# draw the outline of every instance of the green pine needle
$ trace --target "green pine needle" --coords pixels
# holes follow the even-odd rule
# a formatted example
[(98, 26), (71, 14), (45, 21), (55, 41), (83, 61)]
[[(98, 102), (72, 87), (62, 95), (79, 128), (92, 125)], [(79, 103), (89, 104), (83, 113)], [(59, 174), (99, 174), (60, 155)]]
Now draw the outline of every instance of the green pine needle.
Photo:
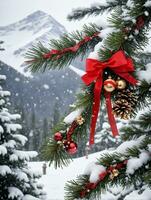
[(72, 160), (71, 156), (67, 153), (63, 147), (63, 146), (62, 142), (61, 144), (56, 142), (56, 141), (52, 139), (48, 139), (42, 148), (41, 155), (41, 156), (44, 160), (49, 161), (49, 165), (54, 164), (55, 169), (56, 168), (60, 167), (63, 168), (63, 166), (68, 166), (69, 164)]

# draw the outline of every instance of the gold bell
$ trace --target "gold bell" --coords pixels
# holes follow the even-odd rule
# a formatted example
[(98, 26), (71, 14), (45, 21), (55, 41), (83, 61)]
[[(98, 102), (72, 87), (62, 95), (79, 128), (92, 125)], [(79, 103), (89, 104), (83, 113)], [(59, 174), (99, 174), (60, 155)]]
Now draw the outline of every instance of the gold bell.
[(118, 89), (121, 90), (126, 88), (126, 81), (122, 79), (119, 78), (116, 82), (117, 86)]
[(110, 179), (112, 180), (119, 175), (119, 171), (117, 169), (113, 169), (110, 175)]

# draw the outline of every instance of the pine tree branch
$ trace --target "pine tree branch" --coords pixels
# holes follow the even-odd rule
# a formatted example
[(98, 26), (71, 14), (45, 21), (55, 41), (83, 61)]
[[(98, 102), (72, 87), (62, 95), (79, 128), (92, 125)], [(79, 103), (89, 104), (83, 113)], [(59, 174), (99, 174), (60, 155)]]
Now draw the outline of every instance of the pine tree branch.
[(138, 109), (143, 108), (147, 106), (148, 106), (149, 101), (151, 101), (151, 83), (146, 82), (148, 81), (143, 80), (142, 82), (141, 80), (141, 84), (138, 88), (138, 101), (137, 106), (138, 104)]
[[(48, 138), (48, 139), (44, 144), (41, 149), (41, 152), (40, 157), (45, 160), (49, 161), (49, 165), (54, 164), (55, 168), (66, 166), (70, 163), (71, 159), (71, 157), (64, 147), (63, 141), (67, 139), (67, 133), (70, 128), (71, 124), (67, 124), (63, 121), (65, 119), (62, 119), (62, 121), (55, 126), (53, 127), (52, 134), (51, 133), (52, 138)], [(72, 136), (72, 140), (75, 142), (80, 142), (78, 141), (82, 139), (86, 144), (87, 140), (87, 130), (89, 127), (92, 109), (93, 101), (93, 92), (94, 84), (92, 84), (84, 90), (85, 86), (84, 87), (82, 91), (78, 96), (77, 94), (77, 100), (74, 107), (73, 111), (83, 107), (83, 111), (81, 115), (84, 120), (84, 123), (76, 127)], [(63, 136), (62, 140), (58, 142), (53, 137), (56, 132), (61, 132)]]
[[(117, 7), (114, 11), (108, 21), (112, 24), (112, 27), (116, 30), (111, 33), (108, 36), (103, 42), (102, 50), (101, 48), (98, 53), (98, 54), (101, 61), (108, 60), (111, 56), (111, 51), (117, 52), (120, 49), (124, 50), (127, 54), (133, 58), (134, 57), (132, 56), (137, 57), (138, 55), (148, 43), (148, 31), (149, 23), (150, 23), (149, 19), (151, 16), (151, 9), (148, 15), (150, 16), (141, 15), (129, 16), (130, 20), (125, 20), (125, 19), (121, 17), (123, 13), (123, 11), (121, 7)], [(142, 20), (142, 24), (140, 27), (140, 20)], [(142, 9), (141, 13), (142, 13), (144, 9)], [(135, 20), (133, 22), (132, 18), (133, 19)]]
[(59, 143), (55, 143), (57, 142), (53, 139), (48, 139), (44, 145), (43, 145), (40, 156), (44, 159), (44, 160), (49, 161), (49, 165), (55, 164), (54, 165), (55, 168), (61, 168), (59, 167), (63, 168), (63, 166), (68, 166), (68, 165), (71, 161), (72, 160), (71, 156), (67, 153), (63, 147), (62, 142), (61, 144)]
[[(64, 34), (60, 39), (56, 40), (57, 39), (52, 39), (50, 42), (50, 48), (46, 47), (41, 43), (39, 43), (31, 48), (26, 54), (26, 60), (27, 58), (26, 65), (27, 63), (29, 69), (33, 72), (40, 71), (44, 72), (47, 69), (59, 69), (64, 67), (70, 65), (73, 60), (77, 57), (81, 56), (82, 59), (89, 50), (95, 47), (94, 46), (102, 39), (97, 35), (101, 30), (102, 29), (94, 24), (90, 24), (89, 26), (84, 26), (82, 32), (77, 31), (70, 34)], [(71, 51), (69, 50), (66, 50), (70, 48), (74, 48), (75, 49)], [(79, 44), (79, 48), (75, 47), (78, 42)], [(51, 54), (52, 50), (54, 52)]]
[(95, 5), (88, 8), (79, 8), (72, 11), (72, 13), (67, 16), (67, 18), (69, 21), (74, 20), (80, 20), (86, 16), (90, 16), (95, 15), (95, 16), (101, 14), (106, 11), (110, 11), (116, 7), (119, 6), (125, 5), (126, 1), (117, 0), (115, 1), (110, 1), (106, 1), (106, 3), (98, 3), (98, 5)]
[[(131, 186), (135, 185), (135, 183), (140, 181), (143, 182), (147, 176), (146, 172), (144, 175), (145, 167), (145, 166), (142, 167), (135, 171), (135, 173), (130, 176), (127, 176), (125, 168), (119, 170), (119, 175), (115, 178), (112, 181), (108, 175), (103, 181), (100, 181), (96, 188), (91, 190), (92, 189), (88, 189), (85, 196), (83, 198), (82, 195), (81, 195), (83, 191), (87, 184), (92, 184), (88, 181), (90, 177), (86, 176), (79, 176), (77, 180), (68, 182), (65, 187), (65, 192), (66, 190), (65, 196), (65, 200), (69, 200), (82, 199), (94, 200), (101, 199), (101, 193), (108, 188), (110, 188), (114, 186), (121, 185), (124, 189), (128, 189)], [(149, 161), (147, 164), (151, 164)]]
[(143, 129), (147, 129), (149, 132), (149, 129), (151, 133), (151, 110), (149, 110), (149, 112), (143, 114), (140, 118), (140, 127)]
[[(149, 111), (145, 113), (140, 116), (139, 120), (131, 120), (127, 126), (121, 128), (120, 132), (124, 134), (121, 135), (122, 139), (122, 140), (126, 141), (128, 140), (135, 139), (141, 136), (142, 135), (147, 135), (145, 136), (149, 137), (151, 133), (151, 114), (150, 109)], [(150, 142), (150, 138), (148, 138), (149, 140)]]
[[(127, 164), (123, 165), (122, 166), (118, 168), (118, 176), (117, 176), (112, 179), (111, 179), (110, 175), (110, 171), (103, 177), (105, 178), (101, 178), (99, 182), (94, 183), (90, 183), (89, 180), (89, 176), (87, 175), (83, 175), (79, 176), (76, 180), (71, 181), (66, 184), (65, 189), (66, 193), (65, 200), (74, 200), (78, 198), (80, 199), (85, 198), (90, 200), (94, 199), (101, 198), (101, 194), (103, 190), (118, 185), (122, 186), (123, 188), (127, 188), (131, 186), (135, 185), (136, 182), (145, 182), (145, 184), (150, 184), (149, 178), (148, 180), (146, 176), (146, 168), (145, 168), (148, 164), (151, 168), (151, 162), (149, 159), (146, 163), (138, 167), (137, 168), (134, 172), (135, 173), (129, 174), (127, 177), (127, 173), (126, 170)], [(121, 163), (123, 159), (124, 160), (128, 161), (130, 159), (139, 157), (139, 155), (142, 151), (151, 141), (148, 141), (148, 137), (146, 137), (140, 144), (138, 147), (134, 146), (130, 148), (127, 149), (126, 153), (123, 154), (119, 153), (106, 154), (102, 155), (100, 159), (98, 160), (97, 164), (102, 165), (106, 167), (106, 171), (114, 166), (118, 166), (118, 163)], [(102, 177), (101, 174), (98, 176)]]

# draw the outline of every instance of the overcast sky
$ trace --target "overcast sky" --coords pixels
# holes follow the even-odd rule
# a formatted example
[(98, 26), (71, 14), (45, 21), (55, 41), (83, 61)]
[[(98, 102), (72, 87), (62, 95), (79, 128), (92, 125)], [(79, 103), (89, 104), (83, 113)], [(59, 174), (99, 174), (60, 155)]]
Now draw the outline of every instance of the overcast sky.
[(37, 10), (42, 10), (50, 14), (61, 23), (69, 30), (73, 30), (77, 29), (77, 26), (82, 24), (82, 22), (72, 22), (68, 22), (66, 19), (67, 14), (71, 12), (72, 8), (81, 7), (86, 6), (86, 7), (94, 3), (94, 0), (0, 0), (0, 26), (7, 25), (25, 17), (27, 15)]

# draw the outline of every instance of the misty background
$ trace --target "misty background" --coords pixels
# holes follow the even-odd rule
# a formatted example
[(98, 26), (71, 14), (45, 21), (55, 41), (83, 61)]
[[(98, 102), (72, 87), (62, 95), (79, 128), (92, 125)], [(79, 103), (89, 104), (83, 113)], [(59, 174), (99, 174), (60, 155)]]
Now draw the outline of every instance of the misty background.
[[(24, 55), (33, 45), (40, 41), (47, 45), (52, 38), (59, 38), (60, 35), (72, 29), (76, 29), (78, 23), (79, 30), (83, 23), (84, 22), (68, 22), (66, 19), (67, 14), (72, 10), (73, 6), (77, 7), (85, 4), (85, 0), (79, 0), (75, 1), (65, 0), (63, 6), (58, 6), (60, 1), (36, 0), (31, 1), (27, 0), (13, 0), (15, 1), (8, 0), (4, 1), (0, 0), (0, 41), (4, 42), (2, 46), (5, 50), (0, 53), (0, 73), (7, 76), (7, 80), (3, 87), (11, 92), (10, 107), (13, 112), (21, 114), (22, 118), (19, 122), (23, 125), (22, 134), (29, 138), (25, 148), (28, 150), (34, 150), (39, 151), (46, 138), (51, 135), (51, 129), (64, 115), (69, 113), (70, 105), (75, 101), (75, 94), (79, 91), (81, 82), (80, 78), (72, 71), (68, 67), (59, 71), (51, 70), (44, 73), (36, 73), (32, 74), (26, 68)], [(84, 62), (78, 59), (72, 64), (79, 68), (84, 68)], [(88, 0), (87, 3), (91, 3), (93, 1)]]

